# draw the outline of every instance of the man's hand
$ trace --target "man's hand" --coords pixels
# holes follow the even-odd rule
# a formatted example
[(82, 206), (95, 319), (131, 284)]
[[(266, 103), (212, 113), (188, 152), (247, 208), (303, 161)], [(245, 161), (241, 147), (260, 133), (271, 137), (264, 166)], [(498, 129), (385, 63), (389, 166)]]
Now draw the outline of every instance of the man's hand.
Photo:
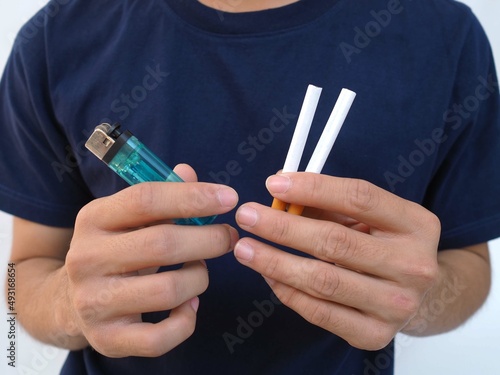
[[(204, 259), (218, 257), (231, 250), (238, 238), (236, 230), (227, 225), (183, 226), (171, 224), (170, 219), (186, 217), (201, 217), (228, 212), (236, 205), (238, 198), (234, 190), (225, 186), (205, 183), (187, 182), (183, 183), (146, 183), (133, 186), (109, 197), (98, 199), (85, 206), (78, 215), (72, 240), (65, 264), (68, 282), (68, 309), (60, 319), (64, 324), (67, 333), (71, 335), (84, 335), (92, 347), (107, 357), (141, 356), (146, 357), (160, 356), (188, 338), (194, 330), (199, 301), (197, 296), (205, 291), (208, 285), (208, 275)], [(156, 324), (142, 322), (140, 313), (171, 310), (168, 318)], [(176, 170), (185, 180), (192, 181), (196, 179), (193, 171), (186, 166)], [(155, 273), (159, 266), (185, 264), (181, 269), (160, 273)]]
[(254, 203), (245, 204), (237, 211), (236, 218), (241, 228), (265, 239), (297, 250), (310, 256), (305, 257), (293, 252), (285, 252), (251, 238), (243, 238), (236, 244), (235, 255), (240, 262), (262, 274), (280, 300), (310, 322), (343, 338), (355, 347), (370, 350), (382, 349), (415, 316), (426, 294), (436, 281), (438, 276), (437, 248), (440, 232), (440, 223), (436, 216), (419, 205), (396, 196), (365, 181), (307, 173), (288, 173), (270, 177), (267, 182), (268, 189), (273, 196), (283, 201), (309, 207), (304, 213), (304, 217), (293, 215)]

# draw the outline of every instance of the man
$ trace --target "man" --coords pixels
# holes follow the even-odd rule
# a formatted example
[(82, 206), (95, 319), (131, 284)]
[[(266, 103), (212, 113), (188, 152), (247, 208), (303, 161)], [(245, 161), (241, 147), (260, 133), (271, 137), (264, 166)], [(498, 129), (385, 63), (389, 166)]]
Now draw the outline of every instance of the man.
[[(490, 269), (486, 242), (499, 235), (500, 205), (496, 188), (500, 178), (495, 163), (499, 156), (498, 86), (488, 43), (477, 21), (463, 5), (445, 0), (424, 2), (370, 1), (231, 2), (221, 6), (207, 2), (131, 1), (48, 3), (44, 25), (31, 39), (18, 39), (2, 82), (2, 161), (1, 208), (15, 215), (12, 261), (16, 263), (19, 284), (18, 305), (23, 325), (38, 339), (73, 350), (62, 373), (286, 373), (371, 373), (392, 373), (392, 365), (375, 361), (380, 350), (390, 350), (396, 332), (427, 336), (460, 326), (482, 303), (488, 294)], [(147, 183), (129, 187), (81, 147), (92, 128), (103, 120), (119, 120), (165, 161), (186, 161), (175, 169), (187, 184)], [(304, 173), (276, 174), (288, 146), (305, 88), (309, 82), (325, 88), (305, 155), (309, 155), (341, 87), (349, 87), (359, 94), (322, 175)], [(172, 225), (171, 218), (220, 215), (215, 225), (194, 227)], [(301, 217), (269, 208), (270, 197), (308, 207)], [(437, 299), (445, 305), (443, 313), (429, 320), (428, 310)], [(450, 284), (464, 285), (456, 297), (445, 294)], [(57, 16), (48, 15), (58, 5)], [(246, 202), (230, 214), (239, 201)]]

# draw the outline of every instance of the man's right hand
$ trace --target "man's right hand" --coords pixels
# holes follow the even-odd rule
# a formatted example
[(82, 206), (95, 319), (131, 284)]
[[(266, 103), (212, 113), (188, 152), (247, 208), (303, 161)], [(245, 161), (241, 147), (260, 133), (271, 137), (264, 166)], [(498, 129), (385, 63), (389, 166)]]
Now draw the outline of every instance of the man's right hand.
[[(66, 258), (68, 312), (65, 312), (65, 332), (72, 336), (83, 335), (94, 349), (107, 357), (120, 357), (131, 356), (154, 357), (164, 354), (188, 338), (194, 331), (199, 300), (197, 296), (204, 292), (208, 286), (208, 274), (204, 260), (220, 256), (232, 250), (238, 238), (237, 230), (227, 225), (186, 226), (172, 224), (171, 219), (186, 217), (200, 217), (226, 213), (236, 206), (238, 199), (237, 193), (227, 186), (197, 182), (175, 183), (140, 183), (108, 197), (98, 199), (85, 206), (78, 215), (70, 248)], [(142, 322), (141, 313), (171, 310), (169, 317), (156, 324)], [(193, 181), (197, 178), (191, 168), (184, 165), (175, 170), (187, 181)], [(160, 273), (154, 273), (160, 266), (184, 264), (181, 269)]]

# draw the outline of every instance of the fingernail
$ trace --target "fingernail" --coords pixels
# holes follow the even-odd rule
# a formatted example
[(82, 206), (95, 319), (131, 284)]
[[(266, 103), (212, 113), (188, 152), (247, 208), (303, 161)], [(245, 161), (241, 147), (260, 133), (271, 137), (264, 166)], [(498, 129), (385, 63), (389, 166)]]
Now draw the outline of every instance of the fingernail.
[(246, 206), (241, 206), (238, 210), (236, 214), (236, 219), (239, 225), (248, 226), (248, 227), (252, 227), (257, 223), (258, 219), (258, 214), (256, 210), (250, 207)]
[(234, 252), (236, 257), (240, 260), (247, 262), (251, 261), (253, 258), (255, 253), (253, 247), (251, 247), (248, 243), (244, 241), (241, 241), (236, 244)]
[(195, 312), (197, 312), (199, 307), (199, 299), (200, 298), (197, 297), (193, 298), (190, 302), (191, 306)]
[(269, 191), (273, 193), (283, 193), (287, 192), (291, 185), (291, 181), (289, 177), (282, 175), (274, 175), (267, 178), (266, 182), (266, 186)]
[(231, 188), (225, 187), (226, 188), (222, 188), (217, 192), (217, 196), (220, 203), (222, 207), (233, 207), (237, 204), (238, 200), (238, 196), (236, 192), (236, 191)]

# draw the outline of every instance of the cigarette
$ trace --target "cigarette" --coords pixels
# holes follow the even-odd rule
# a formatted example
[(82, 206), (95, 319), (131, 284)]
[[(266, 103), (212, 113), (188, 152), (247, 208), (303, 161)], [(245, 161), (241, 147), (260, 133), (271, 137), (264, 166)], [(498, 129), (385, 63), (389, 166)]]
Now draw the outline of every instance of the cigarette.
[(343, 88), (339, 96), (316, 147), (306, 168), (306, 172), (321, 173), (322, 170), (331, 151), (355, 98), (356, 93), (350, 90)]
[[(319, 140), (308, 164), (306, 168), (306, 172), (321, 173), (321, 172), (335, 142), (354, 100), (356, 95), (356, 93), (350, 90), (343, 88), (340, 94)], [(304, 207), (299, 205), (290, 204), (287, 212), (292, 214), (301, 215), (303, 211)]]
[[(290, 172), (297, 172), (309, 132), (321, 94), (322, 89), (313, 85), (309, 85), (307, 89), (306, 93), (295, 129), (282, 171), (283, 173)], [(272, 208), (284, 211), (286, 209), (287, 203), (274, 198), (272, 205)]]

